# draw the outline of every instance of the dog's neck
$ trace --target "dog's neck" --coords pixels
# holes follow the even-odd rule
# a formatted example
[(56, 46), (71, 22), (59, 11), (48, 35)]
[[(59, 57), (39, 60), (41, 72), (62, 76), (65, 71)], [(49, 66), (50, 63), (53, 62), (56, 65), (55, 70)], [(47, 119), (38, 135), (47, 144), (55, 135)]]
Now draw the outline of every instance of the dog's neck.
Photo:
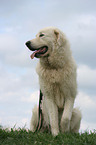
[[(55, 57), (51, 59), (50, 55), (49, 57), (46, 57), (40, 58), (40, 64), (44, 67), (42, 68), (49, 69), (56, 69), (63, 68), (66, 63), (66, 61), (64, 61), (64, 59), (65, 58), (62, 58), (62, 55), (61, 58), (58, 58), (60, 59), (55, 58)], [(63, 62), (62, 60), (61, 59), (63, 59)]]
[(43, 57), (41, 58), (40, 59), (40, 64), (45, 68), (46, 68), (50, 67), (50, 64), (48, 60), (48, 57)]

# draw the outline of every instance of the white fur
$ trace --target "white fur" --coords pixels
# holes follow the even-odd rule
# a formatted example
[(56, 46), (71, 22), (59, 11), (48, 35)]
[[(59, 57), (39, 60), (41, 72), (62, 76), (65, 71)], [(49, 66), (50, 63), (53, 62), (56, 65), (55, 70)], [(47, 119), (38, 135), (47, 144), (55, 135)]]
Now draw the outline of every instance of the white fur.
[[(64, 132), (78, 132), (80, 127), (81, 116), (81, 112), (77, 109), (73, 109), (74, 103), (75, 98), (77, 93), (76, 70), (76, 65), (71, 52), (69, 43), (65, 35), (65, 34), (58, 29), (53, 27), (47, 27), (49, 28), (42, 29), (37, 35), (35, 39), (31, 40), (31, 42), (33, 46), (38, 48), (42, 46), (47, 45), (48, 47), (48, 53), (41, 57), (36, 69), (39, 76), (40, 89), (42, 90), (44, 97), (42, 105), (43, 111), (43, 117), (44, 123), (42, 129), (50, 124), (51, 128), (51, 131), (53, 135), (54, 136), (58, 135), (59, 131)], [(35, 131), (38, 120), (38, 114), (37, 107), (35, 106), (32, 117), (31, 121), (30, 128), (33, 132)], [(45, 36), (40, 38), (39, 36), (40, 32), (44, 33)], [(48, 58), (47, 54), (49, 54)]]

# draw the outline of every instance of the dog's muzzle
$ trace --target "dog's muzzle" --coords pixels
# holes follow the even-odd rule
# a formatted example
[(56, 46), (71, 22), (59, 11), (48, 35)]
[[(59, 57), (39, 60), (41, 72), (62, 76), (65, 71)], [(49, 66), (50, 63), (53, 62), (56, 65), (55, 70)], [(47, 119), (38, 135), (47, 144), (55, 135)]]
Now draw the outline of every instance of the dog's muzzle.
[(30, 41), (28, 41), (25, 43), (28, 48), (32, 51), (34, 51), (31, 56), (32, 60), (34, 57), (40, 58), (40, 57), (45, 55), (46, 54), (48, 50), (48, 46), (45, 46), (45, 45), (39, 48), (37, 48), (33, 47)]

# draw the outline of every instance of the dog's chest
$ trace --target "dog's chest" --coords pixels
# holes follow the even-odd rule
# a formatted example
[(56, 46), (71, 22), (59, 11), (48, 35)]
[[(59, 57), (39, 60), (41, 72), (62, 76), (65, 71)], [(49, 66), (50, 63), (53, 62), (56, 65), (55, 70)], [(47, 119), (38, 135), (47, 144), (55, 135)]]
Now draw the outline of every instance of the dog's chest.
[(58, 107), (59, 108), (63, 108), (64, 106), (64, 95), (59, 84), (54, 84), (53, 88), (54, 94), (54, 98), (55, 102)]

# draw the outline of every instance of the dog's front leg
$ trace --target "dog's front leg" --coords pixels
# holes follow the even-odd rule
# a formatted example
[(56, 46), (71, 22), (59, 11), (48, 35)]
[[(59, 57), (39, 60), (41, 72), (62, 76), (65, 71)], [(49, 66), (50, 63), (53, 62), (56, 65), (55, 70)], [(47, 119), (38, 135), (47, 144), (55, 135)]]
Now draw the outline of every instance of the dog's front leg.
[(61, 120), (61, 125), (60, 123), (62, 132), (68, 132), (70, 128), (70, 122), (72, 114), (73, 107), (74, 103), (74, 98), (66, 98), (65, 100), (64, 109)]
[(46, 108), (48, 112), (49, 119), (51, 127), (51, 131), (53, 136), (57, 136), (59, 132), (58, 118), (58, 109), (56, 105), (52, 99), (46, 98)]

